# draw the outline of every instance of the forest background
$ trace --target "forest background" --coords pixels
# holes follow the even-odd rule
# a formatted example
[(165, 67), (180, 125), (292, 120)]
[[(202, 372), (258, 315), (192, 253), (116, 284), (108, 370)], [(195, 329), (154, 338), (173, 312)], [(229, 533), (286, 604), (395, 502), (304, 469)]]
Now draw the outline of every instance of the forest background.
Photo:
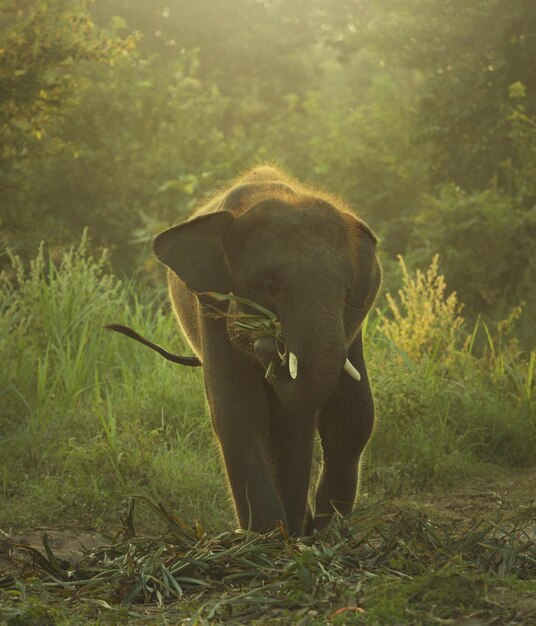
[(300, 179), (341, 195), (380, 237), (384, 287), (365, 328), (365, 343), (379, 417), (363, 470), (363, 499), (448, 488), (468, 480), (534, 467), (536, 443), (535, 379), (536, 351), (536, 12), (533, 0), (165, 0), (0, 0), (0, 361), (0, 526), (21, 528), (67, 520), (113, 526), (131, 493), (148, 495), (189, 519), (200, 519), (208, 527), (232, 527), (234, 522), (204, 402), (200, 373), (178, 368), (137, 344), (102, 330), (106, 322), (124, 322), (174, 352), (189, 351), (179, 336), (166, 299), (164, 273), (150, 251), (154, 234), (184, 219), (202, 198), (255, 162), (273, 161)]
[(470, 317), (482, 313), (498, 319), (523, 301), (527, 304), (521, 323), (523, 338), (534, 340), (535, 294), (536, 180), (535, 149), (536, 119), (536, 15), (531, 0), (480, 0), (468, 3), (413, 0), (376, 2), (332, 0), (255, 0), (97, 1), (90, 4), (57, 1), (3, 1), (0, 22), (3, 43), (0, 58), (2, 241), (28, 260), (43, 239), (53, 254), (78, 238), (87, 224), (93, 243), (111, 248), (114, 271), (130, 273), (148, 262), (149, 243), (156, 232), (183, 219), (202, 196), (253, 163), (266, 160), (277, 162), (302, 180), (317, 183), (344, 196), (381, 236), (383, 257), (389, 276), (392, 260), (403, 253), (409, 266), (428, 263), (437, 252), (449, 287), (457, 292)]

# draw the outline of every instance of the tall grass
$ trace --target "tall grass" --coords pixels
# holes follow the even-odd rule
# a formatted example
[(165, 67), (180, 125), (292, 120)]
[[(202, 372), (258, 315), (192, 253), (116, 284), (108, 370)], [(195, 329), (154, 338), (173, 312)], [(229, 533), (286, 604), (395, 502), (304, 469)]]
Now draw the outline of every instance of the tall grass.
[(536, 406), (534, 402), (534, 373), (536, 351), (522, 352), (512, 332), (522, 309), (516, 306), (507, 320), (499, 321), (493, 330), (479, 319), (473, 328), (468, 327), (461, 314), (463, 308), (454, 292), (447, 296), (445, 279), (439, 272), (437, 255), (426, 272), (417, 271), (413, 277), (400, 257), (402, 285), (396, 297), (386, 294), (387, 307), (376, 312), (374, 345), (367, 341), (379, 418), (374, 439), (368, 451), (369, 462), (366, 467), (370, 487), (389, 492), (406, 488), (412, 490), (453, 484), (465, 477), (486, 474), (495, 466), (510, 467), (528, 465), (536, 462)]
[(13, 254), (11, 271), (0, 278), (0, 357), (6, 366), (0, 369), (1, 406), (0, 427), (3, 442), (0, 461), (4, 476), (4, 507), (0, 507), (0, 521), (31, 523), (31, 517), (52, 519), (65, 514), (77, 517), (86, 513), (105, 519), (116, 516), (127, 492), (151, 493), (197, 513), (200, 507), (211, 512), (213, 493), (226, 494), (217, 466), (201, 388), (201, 372), (173, 365), (136, 343), (102, 329), (111, 320), (126, 323), (180, 351), (187, 351), (170, 312), (154, 294), (139, 294), (133, 283), (119, 280), (110, 273), (105, 252), (95, 258), (89, 251), (86, 235), (78, 245), (65, 252), (58, 265), (46, 256), (43, 246), (27, 271)]
[[(85, 235), (78, 245), (65, 252), (59, 262), (52, 262), (42, 247), (28, 269), (12, 254), (12, 269), (0, 277), (0, 410), (0, 472), (2, 477), (0, 524), (23, 524), (89, 516), (93, 522), (114, 522), (128, 495), (145, 495), (164, 502), (184, 517), (201, 517), (206, 525), (232, 523), (225, 482), (204, 402), (201, 371), (173, 365), (139, 344), (102, 328), (108, 322), (124, 323), (175, 352), (189, 353), (162, 293), (112, 276), (105, 252), (92, 256)], [(402, 264), (402, 286), (397, 298), (391, 297), (366, 321), (365, 340), (379, 418), (364, 468), (363, 489), (374, 495), (403, 488), (410, 491), (453, 483), (498, 467), (526, 465), (535, 462), (536, 426), (534, 395), (536, 353), (522, 354), (511, 333), (513, 318), (493, 328), (482, 323), (468, 330), (455, 296), (445, 297), (446, 289), (435, 259), (427, 272), (412, 276)], [(480, 338), (484, 340), (484, 349), (475, 350)]]

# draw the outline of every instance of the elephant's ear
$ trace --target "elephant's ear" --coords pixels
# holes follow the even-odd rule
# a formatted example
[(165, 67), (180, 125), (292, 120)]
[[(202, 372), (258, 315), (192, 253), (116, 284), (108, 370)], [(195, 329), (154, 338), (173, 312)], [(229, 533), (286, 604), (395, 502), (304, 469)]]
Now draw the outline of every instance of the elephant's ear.
[(349, 305), (366, 313), (371, 307), (378, 292), (381, 282), (381, 268), (376, 253), (377, 238), (371, 229), (363, 222), (357, 220), (353, 227), (353, 258), (355, 278), (348, 300)]
[(231, 291), (230, 277), (223, 242), (234, 220), (231, 213), (224, 211), (201, 216), (173, 227), (161, 233), (155, 238), (153, 246), (157, 257), (183, 280), (189, 288), (196, 292), (215, 291), (226, 293)]

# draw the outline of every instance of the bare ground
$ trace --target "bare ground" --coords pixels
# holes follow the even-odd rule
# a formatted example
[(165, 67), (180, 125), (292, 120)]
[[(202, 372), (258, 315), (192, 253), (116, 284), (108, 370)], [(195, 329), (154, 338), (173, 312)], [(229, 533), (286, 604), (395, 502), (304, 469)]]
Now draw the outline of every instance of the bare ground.
[(414, 496), (404, 498), (404, 504), (421, 510), (437, 521), (450, 522), (455, 526), (462, 527), (465, 523), (482, 519), (492, 520), (498, 517), (504, 520), (516, 519), (520, 516), (536, 516), (536, 467), (520, 470), (502, 470), (500, 474), (496, 473), (487, 478), (474, 479), (462, 486), (447, 490), (427, 492)]

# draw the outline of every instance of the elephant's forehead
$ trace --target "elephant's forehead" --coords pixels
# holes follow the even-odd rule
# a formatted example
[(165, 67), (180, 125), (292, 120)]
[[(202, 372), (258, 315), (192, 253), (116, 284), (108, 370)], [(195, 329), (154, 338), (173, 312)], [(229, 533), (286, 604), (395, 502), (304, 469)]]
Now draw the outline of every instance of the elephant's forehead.
[(268, 201), (259, 204), (239, 218), (240, 226), (241, 242), (245, 249), (262, 249), (276, 253), (285, 250), (293, 249), (297, 252), (304, 253), (308, 251), (315, 251), (317, 255), (324, 250), (331, 255), (336, 251), (345, 251), (348, 246), (348, 241), (346, 225), (339, 212), (326, 203), (309, 205), (295, 206), (280, 202), (272, 202)]

